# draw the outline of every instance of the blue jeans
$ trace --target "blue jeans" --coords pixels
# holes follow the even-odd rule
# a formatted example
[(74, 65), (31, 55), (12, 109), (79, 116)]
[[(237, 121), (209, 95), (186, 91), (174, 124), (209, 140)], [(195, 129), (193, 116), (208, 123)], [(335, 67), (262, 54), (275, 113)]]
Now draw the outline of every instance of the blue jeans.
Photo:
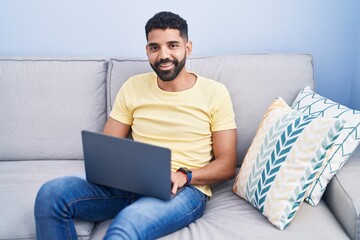
[(84, 179), (77, 177), (63, 177), (48, 182), (42, 186), (37, 195), (34, 209), (36, 225), (36, 233), (38, 239), (77, 239), (76, 231), (74, 226), (73, 219), (95, 222), (100, 222), (105, 220), (114, 218), (106, 234), (105, 239), (154, 239), (176, 231), (186, 226), (201, 216), (205, 208), (208, 197), (192, 186), (188, 186), (174, 198), (169, 201), (164, 201), (154, 198), (141, 196), (130, 192), (102, 186), (90, 183)]

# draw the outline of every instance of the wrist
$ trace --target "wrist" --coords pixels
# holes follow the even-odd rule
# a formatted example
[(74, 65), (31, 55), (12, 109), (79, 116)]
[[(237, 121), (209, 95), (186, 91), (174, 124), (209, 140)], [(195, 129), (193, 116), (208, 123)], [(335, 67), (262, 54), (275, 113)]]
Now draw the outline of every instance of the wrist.
[(186, 178), (186, 185), (189, 185), (192, 179), (192, 171), (190, 169), (183, 167), (182, 167), (178, 169), (177, 172), (181, 172)]

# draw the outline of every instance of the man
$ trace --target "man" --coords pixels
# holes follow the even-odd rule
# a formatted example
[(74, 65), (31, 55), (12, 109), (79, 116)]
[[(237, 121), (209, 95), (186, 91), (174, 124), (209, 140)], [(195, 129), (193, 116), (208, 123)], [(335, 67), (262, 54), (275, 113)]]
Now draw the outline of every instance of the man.
[(170, 148), (172, 152), (172, 168), (171, 179), (173, 186), (171, 192), (175, 194), (180, 187), (186, 188), (169, 201), (164, 201), (154, 198), (141, 196), (121, 190), (92, 184), (83, 179), (75, 177), (67, 177), (53, 180), (45, 184), (39, 191), (35, 205), (36, 230), (38, 239), (77, 239), (73, 219), (98, 222), (114, 218), (104, 239), (154, 239), (178, 230), (186, 226), (201, 216), (204, 211), (208, 198), (211, 194), (210, 184), (229, 179), (235, 175), (236, 161), (236, 128), (230, 95), (224, 85), (187, 71), (185, 67), (186, 59), (192, 51), (192, 44), (188, 39), (187, 22), (178, 15), (168, 12), (160, 12), (148, 21), (145, 28), (147, 40), (146, 50), (149, 62), (155, 73), (147, 73), (132, 77), (122, 86), (117, 96), (109, 118), (104, 128), (104, 134), (125, 138), (131, 128), (134, 140)]

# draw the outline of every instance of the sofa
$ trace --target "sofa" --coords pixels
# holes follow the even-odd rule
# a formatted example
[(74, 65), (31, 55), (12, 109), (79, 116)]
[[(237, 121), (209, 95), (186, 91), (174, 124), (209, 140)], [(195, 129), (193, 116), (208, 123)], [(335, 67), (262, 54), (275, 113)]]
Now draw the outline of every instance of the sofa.
[[(81, 130), (101, 132), (111, 109), (117, 92), (122, 84), (132, 75), (152, 71), (146, 59), (115, 58), (17, 57), (0, 57), (0, 239), (36, 239), (33, 211), (35, 196), (41, 185), (51, 179), (66, 175), (75, 175), (84, 176), (84, 169), (81, 136)], [(166, 239), (360, 239), (360, 151), (358, 147), (328, 185), (320, 203), (315, 207), (303, 202), (291, 223), (283, 230), (276, 229), (254, 206), (233, 192), (234, 179), (212, 185), (213, 194), (202, 217), (183, 229), (161, 238)], [(280, 97), (291, 106), (298, 93), (306, 86), (315, 89), (313, 57), (308, 54), (235, 54), (231, 55), (204, 57), (194, 57), (187, 60), (187, 69), (225, 84), (230, 92), (236, 117), (238, 137), (237, 148), (237, 165), (239, 170), (245, 155), (255, 135), (263, 116), (273, 99)], [(111, 221), (94, 223), (75, 220), (79, 239), (102, 239)]]

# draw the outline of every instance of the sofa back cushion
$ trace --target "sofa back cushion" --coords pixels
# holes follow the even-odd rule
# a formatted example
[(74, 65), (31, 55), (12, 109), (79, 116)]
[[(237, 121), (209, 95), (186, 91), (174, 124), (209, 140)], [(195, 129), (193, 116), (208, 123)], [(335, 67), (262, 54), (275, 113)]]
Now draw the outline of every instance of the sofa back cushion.
[[(223, 83), (227, 86), (231, 96), (236, 117), (238, 136), (237, 148), (238, 158), (238, 166), (240, 165), (251, 142), (255, 134), (257, 128), (270, 103), (277, 97), (282, 97), (288, 104), (292, 103), (300, 90), (307, 85), (314, 87), (312, 57), (311, 55), (301, 54), (251, 54), (249, 55), (230, 55), (211, 57), (193, 58), (187, 59), (187, 70), (196, 72), (201, 75)], [(141, 73), (152, 71), (148, 61), (144, 59), (110, 59), (108, 75), (108, 114), (111, 109), (116, 95), (120, 87), (130, 76)]]
[(37, 58), (33, 59), (7, 58), (0, 58), (0, 87), (1, 91), (0, 98), (0, 160), (53, 159), (79, 159), (83, 158), (80, 130), (101, 131), (106, 120), (106, 61), (102, 59), (49, 59)]

